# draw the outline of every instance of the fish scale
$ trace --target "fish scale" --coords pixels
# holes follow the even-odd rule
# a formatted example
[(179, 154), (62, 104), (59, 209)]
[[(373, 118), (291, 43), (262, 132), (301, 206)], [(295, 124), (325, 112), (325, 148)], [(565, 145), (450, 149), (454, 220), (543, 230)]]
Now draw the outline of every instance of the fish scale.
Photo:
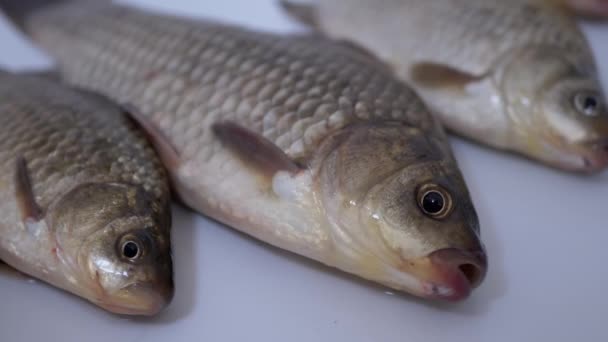
[[(424, 297), (452, 300), (464, 299), (483, 278), (486, 267), (485, 255), (478, 234), (478, 220), (467, 190), (441, 126), (413, 90), (393, 77), (390, 69), (361, 48), (315, 35), (276, 35), (208, 21), (168, 16), (113, 4), (57, 0), (56, 6), (33, 0), (22, 2), (0, 0), (0, 7), (56, 60), (62, 76), (74, 84), (102, 93), (133, 108), (134, 118), (149, 132), (169, 171), (175, 191), (189, 207), (265, 242), (359, 276)], [(458, 267), (462, 262), (474, 270), (466, 274)], [(425, 205), (436, 212), (424, 212)]]
[[(20, 271), (78, 295), (110, 311), (125, 314), (150, 315), (156, 313), (166, 305), (172, 295), (172, 272), (169, 235), (169, 190), (167, 176), (153, 148), (148, 144), (144, 135), (121, 107), (99, 95), (69, 87), (51, 79), (0, 71), (0, 213), (0, 259)], [(145, 251), (147, 260), (124, 261), (118, 252), (122, 240), (132, 231), (147, 238), (135, 238), (139, 249)], [(134, 289), (130, 285), (141, 286), (142, 290)]]
[[(165, 126), (161, 116), (173, 115), (194, 122), (199, 114), (206, 113), (203, 125), (207, 126), (219, 119), (236, 119), (245, 125), (260, 129), (262, 134), (289, 152), (294, 145), (304, 146), (305, 154), (328, 131), (313, 124), (326, 121), (328, 115), (335, 114), (337, 109), (315, 111), (312, 105), (302, 110), (298, 107), (307, 100), (334, 103), (341, 98), (349, 99), (358, 110), (345, 112), (345, 120), (338, 120), (343, 125), (356, 118), (385, 117), (413, 122), (427, 129), (437, 130), (430, 118), (417, 114), (425, 109), (409, 89), (392, 81), (382, 83), (386, 76), (381, 73), (377, 77), (377, 69), (354, 60), (347, 49), (338, 48), (321, 39), (297, 38), (289, 39), (206, 24), (183, 28), (181, 20), (143, 15), (125, 8), (112, 7), (90, 12), (74, 20), (63, 20), (71, 13), (58, 10), (53, 14), (40, 16), (32, 21), (32, 27), (42, 28), (34, 33), (42, 42), (50, 41), (63, 47), (55, 50), (62, 55), (57, 60), (71, 60), (70, 56), (78, 56), (78, 67), (59, 65), (73, 82), (97, 90), (114, 89), (113, 96), (140, 107), (143, 113), (157, 113), (154, 119), (173, 136), (177, 136), (176, 147), (181, 149), (196, 141), (195, 136), (201, 132), (196, 129), (184, 130), (180, 120), (171, 120), (171, 127)], [(265, 117), (252, 117), (250, 107), (242, 104), (246, 100), (253, 106), (260, 105), (258, 113), (280, 112), (285, 120), (277, 127)], [(133, 55), (134, 49), (122, 49), (127, 46), (146, 46), (147, 57), (140, 64)], [(383, 93), (385, 98), (393, 98), (392, 103), (368, 101)], [(280, 88), (268, 101), (264, 101), (272, 89), (264, 89), (267, 84), (272, 88), (274, 83)], [(302, 144), (307, 130), (303, 127), (312, 127), (310, 142)], [(305, 90), (319, 86), (316, 92), (324, 96), (320, 99)], [(324, 45), (331, 49), (331, 53), (316, 54)], [(241, 42), (255, 46), (252, 50), (243, 49)], [(355, 69), (360, 78), (353, 80), (350, 76)], [(136, 76), (131, 77), (123, 72), (126, 67)], [(179, 66), (190, 66), (189, 70), (177, 70)], [(366, 104), (365, 108), (357, 103), (359, 99)], [(155, 44), (147, 45), (152, 36)], [(196, 51), (198, 56), (183, 52)], [(252, 71), (246, 65), (257, 66)], [(305, 69), (301, 60), (307, 60)], [(302, 120), (308, 124), (297, 123)], [(149, 30), (140, 29), (149, 26)]]
[[(159, 200), (168, 190), (162, 180), (164, 175), (150, 148), (142, 149), (137, 140), (143, 139), (142, 135), (128, 125), (120, 127), (115, 121), (123, 115), (119, 110), (108, 113), (102, 111), (95, 105), (101, 101), (92, 100), (92, 105), (83, 101), (75, 103), (80, 106), (75, 113), (71, 102), (75, 97), (65, 99), (69, 94), (47, 90), (36, 98), (29, 94), (22, 95), (19, 88), (14, 88), (5, 75), (0, 86), (0, 111), (7, 113), (19, 113), (19, 121), (10, 115), (0, 116), (0, 126), (4, 127), (1, 138), (3, 145), (0, 158), (5, 177), (10, 177), (14, 172), (14, 164), (17, 156), (21, 155), (28, 161), (36, 193), (44, 206), (54, 199), (59, 190), (51, 185), (61, 179), (88, 179), (92, 181), (122, 181), (141, 185), (154, 193)], [(136, 167), (145, 172), (140, 179), (135, 179), (131, 171)], [(91, 112), (91, 118), (98, 118), (93, 125), (90, 120), (82, 120), (83, 112)], [(54, 120), (52, 121), (38, 115), (40, 111), (52, 113)], [(36, 87), (37, 79), (20, 81), (33, 88)], [(126, 139), (127, 143), (122, 146), (117, 145)], [(105, 169), (111, 173), (99, 172)]]
[(437, 114), (447, 129), (457, 134), (499, 149), (514, 152), (564, 170), (580, 172), (598, 172), (608, 166), (608, 106), (601, 86), (592, 52), (582, 32), (565, 8), (550, 0), (432, 0), (325, 0), (301, 2), (282, 0), (283, 8), (299, 21), (334, 39), (343, 39), (359, 44), (378, 56), (393, 69), (396, 75), (415, 89), (432, 111)]

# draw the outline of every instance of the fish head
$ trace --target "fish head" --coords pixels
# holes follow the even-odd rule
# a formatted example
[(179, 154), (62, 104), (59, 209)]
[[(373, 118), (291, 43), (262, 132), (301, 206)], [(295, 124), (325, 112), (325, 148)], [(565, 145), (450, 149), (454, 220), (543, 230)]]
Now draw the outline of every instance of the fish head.
[(58, 247), (58, 257), (67, 270), (69, 283), (68, 289), (111, 312), (132, 315), (155, 315), (170, 303), (174, 293), (172, 265), (169, 235), (170, 217), (168, 204), (162, 204), (138, 186), (122, 184), (93, 183), (79, 186), (67, 194), (53, 207), (52, 220)]
[(600, 171), (608, 167), (608, 110), (606, 104), (606, 100), (598, 83), (589, 79), (578, 79), (574, 77), (565, 77), (548, 86), (542, 95), (541, 113), (548, 129), (546, 134), (549, 152), (546, 154), (554, 154), (557, 158), (555, 162), (563, 168), (576, 171), (593, 172)]
[(480, 239), (478, 219), (464, 182), (450, 153), (433, 134), (399, 124), (384, 124), (347, 129), (324, 162), (324, 172), (321, 176), (325, 209), (336, 226), (333, 239), (338, 251), (345, 256), (344, 260), (357, 260), (351, 267), (361, 276), (422, 297), (454, 301), (466, 298), (483, 280), (487, 267), (485, 251)]
[(608, 106), (594, 67), (589, 67), (592, 63), (576, 62), (576, 58), (569, 58), (565, 52), (554, 49), (532, 49), (520, 54), (505, 72), (505, 88), (511, 111), (511, 117), (520, 134), (513, 136), (514, 141), (527, 155), (545, 162), (550, 165), (567, 170), (587, 173), (600, 171), (608, 167)]

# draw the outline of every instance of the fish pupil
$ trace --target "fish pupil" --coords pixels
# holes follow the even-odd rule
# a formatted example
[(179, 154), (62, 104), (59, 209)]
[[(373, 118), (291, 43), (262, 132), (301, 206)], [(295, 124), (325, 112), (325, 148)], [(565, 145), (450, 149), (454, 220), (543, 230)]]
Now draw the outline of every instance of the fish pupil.
[(436, 214), (443, 210), (444, 206), (444, 198), (440, 193), (435, 191), (431, 191), (424, 196), (422, 206), (426, 213), (432, 214)]
[(139, 248), (136, 243), (130, 241), (126, 243), (125, 243), (123, 247), (123, 255), (127, 258), (131, 259), (136, 257), (139, 253)]
[(589, 112), (591, 112), (595, 110), (598, 104), (596, 99), (592, 97), (587, 97), (585, 100), (584, 105), (584, 109)]

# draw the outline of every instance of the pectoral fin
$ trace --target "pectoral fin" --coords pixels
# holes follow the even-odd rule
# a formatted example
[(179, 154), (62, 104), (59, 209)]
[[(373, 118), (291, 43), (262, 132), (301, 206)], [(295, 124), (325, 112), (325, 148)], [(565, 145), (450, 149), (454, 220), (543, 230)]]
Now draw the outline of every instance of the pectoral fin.
[(303, 168), (291, 159), (278, 147), (260, 134), (251, 131), (233, 122), (228, 121), (212, 125), (212, 129), (216, 137), (242, 161), (249, 166), (257, 171), (261, 174), (270, 179), (279, 171), (286, 171), (292, 174), (298, 173)]
[(421, 62), (413, 65), (410, 70), (410, 76), (413, 82), (420, 86), (427, 88), (436, 89), (449, 88), (462, 89), (468, 84), (482, 80), (486, 75), (477, 76), (446, 65), (428, 62)]
[(15, 192), (16, 198), (23, 222), (37, 222), (42, 220), (44, 215), (43, 211), (36, 201), (32, 186), (27, 164), (23, 157), (18, 157), (16, 161), (15, 184)]
[(122, 106), (125, 111), (138, 125), (145, 133), (150, 142), (152, 143), (163, 163), (168, 169), (173, 170), (177, 169), (181, 163), (180, 157), (177, 151), (164, 134), (148, 117), (144, 115), (135, 107), (129, 104), (126, 104)]
[(303, 24), (314, 28), (318, 28), (318, 11), (315, 5), (311, 4), (300, 3), (288, 0), (280, 0), (279, 3), (282, 9), (291, 17), (299, 22)]

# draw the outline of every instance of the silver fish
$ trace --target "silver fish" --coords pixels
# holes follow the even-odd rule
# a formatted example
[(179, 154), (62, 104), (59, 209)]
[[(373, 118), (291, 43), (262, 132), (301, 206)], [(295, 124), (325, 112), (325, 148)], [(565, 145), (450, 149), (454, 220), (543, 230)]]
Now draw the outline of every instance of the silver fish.
[(313, 4), (303, 5), (288, 1), (282, 3), (289, 13), (334, 38), (351, 40), (376, 54), (417, 91), (448, 128), (458, 134), (497, 148), (512, 151), (561, 169), (583, 172), (597, 172), (608, 167), (608, 111), (591, 51), (584, 36), (570, 16), (558, 6), (548, 0), (471, 0), (467, 1), (445, 0), (319, 0)]
[(170, 223), (169, 194), (168, 182), (160, 161), (144, 136), (119, 106), (98, 95), (70, 88), (47, 78), (0, 72), (0, 259), (20, 271), (82, 297), (109, 311), (122, 314), (143, 315), (156, 314), (170, 302), (173, 295), (172, 267), (169, 236)]
[(30, 36), (56, 59), (59, 69), (70, 82), (103, 93), (134, 108), (135, 116), (153, 138), (171, 175), (175, 190), (190, 207), (266, 242), (373, 281), (420, 296), (450, 300), (464, 299), (482, 280), (486, 271), (486, 257), (478, 235), (478, 220), (465, 185), (449, 147), (444, 132), (414, 92), (395, 79), (382, 64), (362, 51), (315, 36), (284, 36), (250, 31), (227, 25), (160, 15), (122, 6), (73, 2), (36, 10), (30, 1), (0, 1), (1, 5)]

